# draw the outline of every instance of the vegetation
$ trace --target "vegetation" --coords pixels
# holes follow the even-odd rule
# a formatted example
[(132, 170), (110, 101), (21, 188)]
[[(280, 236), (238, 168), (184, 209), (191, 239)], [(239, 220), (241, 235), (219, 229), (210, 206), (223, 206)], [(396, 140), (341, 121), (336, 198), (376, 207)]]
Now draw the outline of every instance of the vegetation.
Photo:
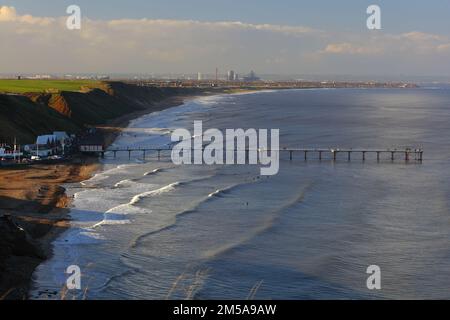
[(36, 80), (32, 79), (16, 80), (4, 80), (0, 80), (0, 92), (5, 93), (13, 93), (17, 94), (30, 93), (55, 93), (63, 91), (69, 91), (74, 92), (81, 91), (85, 91), (89, 89), (96, 88), (100, 87), (102, 83), (100, 81), (92, 80)]

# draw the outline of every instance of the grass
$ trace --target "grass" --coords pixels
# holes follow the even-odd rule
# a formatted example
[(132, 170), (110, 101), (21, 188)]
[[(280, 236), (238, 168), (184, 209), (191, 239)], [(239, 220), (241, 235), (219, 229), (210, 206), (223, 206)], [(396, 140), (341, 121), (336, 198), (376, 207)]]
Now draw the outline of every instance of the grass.
[(92, 80), (33, 80), (25, 79), (23, 80), (0, 80), (0, 92), (7, 93), (14, 93), (18, 94), (27, 93), (41, 93), (46, 92), (53, 93), (63, 91), (82, 91), (83, 88), (92, 88), (99, 87), (101, 83), (100, 81)]

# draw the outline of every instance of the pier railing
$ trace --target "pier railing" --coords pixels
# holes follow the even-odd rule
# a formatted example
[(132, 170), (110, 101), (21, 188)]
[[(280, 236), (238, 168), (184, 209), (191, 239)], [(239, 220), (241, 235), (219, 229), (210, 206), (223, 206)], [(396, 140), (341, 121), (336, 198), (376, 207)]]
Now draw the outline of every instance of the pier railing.
[[(322, 149), (312, 148), (281, 148), (276, 150), (272, 149), (248, 149), (242, 150), (234, 149), (235, 152), (245, 152), (248, 157), (249, 152), (278, 152), (288, 154), (290, 161), (300, 158), (304, 160), (310, 160), (315, 159), (320, 160), (329, 159), (333, 161), (337, 161), (343, 159), (349, 161), (357, 159), (364, 161), (368, 160), (368, 155), (375, 155), (376, 160), (379, 161), (386, 159), (393, 161), (398, 160), (422, 162), (424, 152), (422, 148), (406, 148), (384, 149), (356, 149), (326, 148)], [(158, 160), (160, 160), (163, 152), (171, 152), (172, 148), (162, 148), (153, 147), (149, 148), (141, 147), (129, 147), (127, 148), (110, 148), (105, 151), (108, 153), (112, 153), (114, 159), (116, 158), (118, 153), (128, 153), (128, 158), (131, 159), (133, 153), (139, 152), (142, 153), (142, 158), (145, 160), (150, 153), (155, 153)], [(202, 151), (206, 150), (202, 147)], [(101, 156), (105, 156), (103, 152)]]

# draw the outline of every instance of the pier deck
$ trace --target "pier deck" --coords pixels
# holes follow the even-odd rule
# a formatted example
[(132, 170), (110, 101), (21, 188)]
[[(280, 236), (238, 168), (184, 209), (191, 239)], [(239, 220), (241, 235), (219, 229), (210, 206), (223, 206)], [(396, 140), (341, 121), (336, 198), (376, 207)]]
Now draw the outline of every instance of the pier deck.
[[(384, 149), (356, 149), (326, 148), (281, 148), (277, 150), (266, 149), (264, 150), (255, 150), (259, 152), (263, 151), (276, 152), (285, 153), (289, 155), (289, 160), (297, 159), (299, 154), (301, 158), (305, 160), (314, 159), (320, 160), (329, 159), (333, 161), (337, 161), (344, 158), (348, 161), (354, 160), (356, 158), (363, 161), (367, 160), (370, 154), (375, 155), (377, 161), (381, 161), (382, 157), (388, 156), (389, 160), (393, 161), (397, 160), (423, 162), (423, 149), (419, 148), (406, 148)], [(106, 150), (106, 153), (112, 153), (114, 158), (116, 158), (118, 153), (128, 153), (129, 160), (131, 159), (132, 153), (141, 152), (144, 160), (147, 158), (148, 154), (153, 152), (156, 153), (156, 157), (159, 161), (163, 152), (173, 151), (171, 148), (157, 148), (153, 147), (149, 148), (141, 147), (130, 147), (128, 148), (111, 148)], [(251, 150), (247, 149), (241, 151), (244, 151), (248, 154)], [(105, 156), (103, 152), (101, 156)]]

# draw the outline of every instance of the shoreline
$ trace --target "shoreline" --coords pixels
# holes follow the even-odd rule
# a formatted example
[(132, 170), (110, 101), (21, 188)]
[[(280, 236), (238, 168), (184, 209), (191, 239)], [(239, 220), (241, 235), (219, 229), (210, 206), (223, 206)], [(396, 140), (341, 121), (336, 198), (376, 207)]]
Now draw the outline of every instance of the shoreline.
[[(3, 245), (0, 249), (0, 300), (18, 300), (27, 299), (32, 282), (32, 276), (38, 265), (52, 257), (53, 242), (59, 235), (70, 227), (70, 210), (71, 200), (66, 194), (66, 190), (62, 185), (70, 183), (78, 183), (89, 179), (103, 167), (98, 157), (79, 156), (67, 163), (46, 165), (34, 165), (23, 168), (0, 169), (0, 241)], [(110, 145), (131, 121), (145, 115), (181, 105), (202, 96), (221, 94), (224, 92), (206, 92), (202, 94), (188, 95), (178, 95), (166, 98), (143, 109), (114, 119), (96, 128), (103, 130), (105, 145)]]
[(89, 178), (98, 168), (98, 164), (95, 158), (76, 158), (70, 163), (50, 165), (38, 165), (25, 168), (0, 170), (0, 185), (5, 186), (0, 189), (0, 207), (3, 217), (0, 213), (0, 242), (4, 245), (0, 249), (0, 299), (27, 299), (32, 275), (36, 267), (52, 255), (52, 242), (58, 235), (69, 227), (70, 221), (68, 216), (70, 200), (67, 196), (63, 185), (67, 183), (75, 183)]
[[(66, 194), (66, 190), (62, 185), (70, 183), (78, 183), (89, 179), (103, 167), (99, 157), (78, 156), (69, 162), (59, 164), (33, 165), (21, 168), (0, 168), (0, 243), (4, 244), (0, 249), (0, 300), (6, 299), (11, 300), (27, 299), (32, 282), (32, 276), (37, 266), (52, 257), (53, 242), (59, 235), (70, 227), (70, 210), (71, 200)], [(246, 90), (209, 90), (199, 93), (170, 96), (145, 108), (111, 120), (102, 125), (96, 127), (104, 133), (105, 146), (109, 146), (133, 119), (181, 105), (188, 101), (207, 96), (243, 94), (267, 91), (287, 90), (285, 89)]]

